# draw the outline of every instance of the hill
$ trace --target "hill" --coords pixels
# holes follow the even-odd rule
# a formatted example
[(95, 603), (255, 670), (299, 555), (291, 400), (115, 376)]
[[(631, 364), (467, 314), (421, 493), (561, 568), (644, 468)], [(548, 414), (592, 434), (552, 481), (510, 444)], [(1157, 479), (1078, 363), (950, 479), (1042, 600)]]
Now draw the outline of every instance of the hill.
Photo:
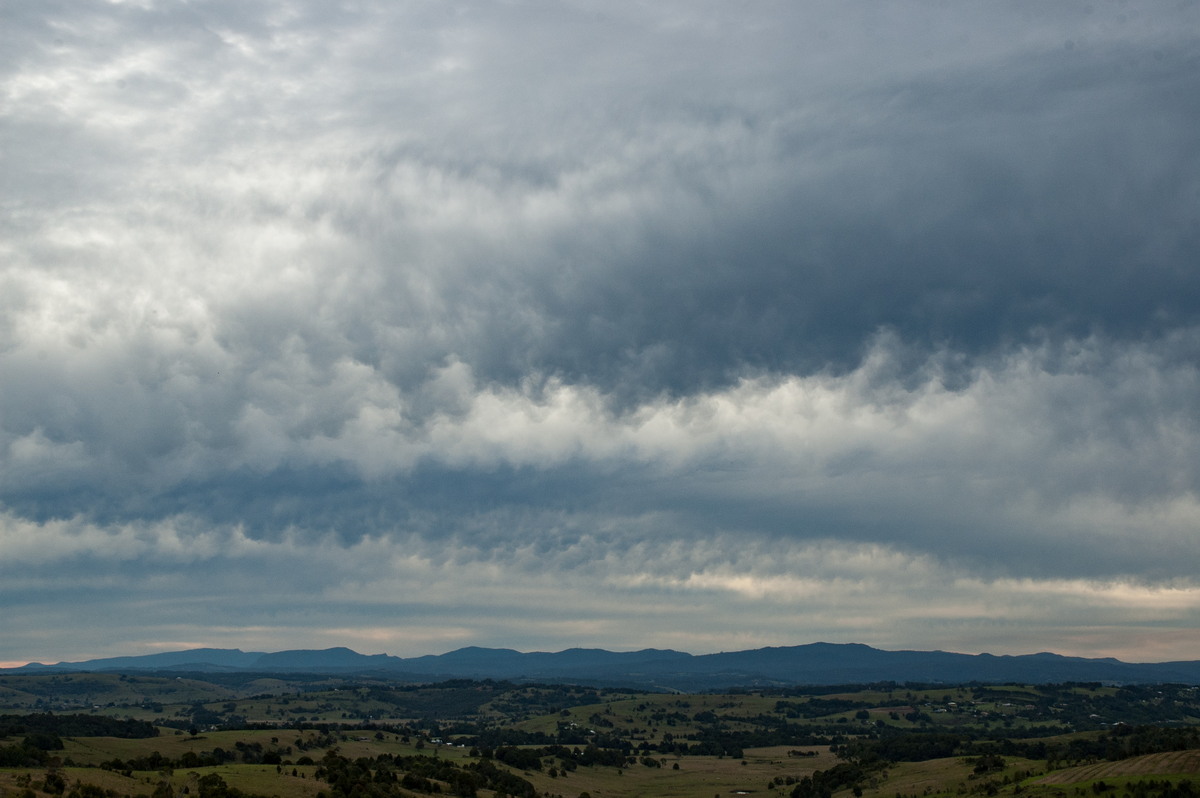
[(658, 649), (624, 652), (590, 649), (524, 653), (508, 649), (469, 647), (438, 655), (403, 658), (382, 654), (364, 655), (347, 648), (261, 653), (222, 649), (204, 649), (53, 664), (31, 664), (9, 672), (130, 672), (139, 671), (234, 672), (268, 674), (306, 673), (347, 675), (363, 674), (428, 681), (457, 678), (579, 683), (594, 685), (621, 685), (684, 691), (732, 687), (767, 687), (882, 682), (947, 684), (1099, 682), (1117, 684), (1200, 683), (1200, 662), (1128, 663), (1109, 658), (1091, 659), (1044, 653), (1025, 655), (963, 654), (939, 651), (886, 651), (859, 644), (812, 644), (700, 655)]

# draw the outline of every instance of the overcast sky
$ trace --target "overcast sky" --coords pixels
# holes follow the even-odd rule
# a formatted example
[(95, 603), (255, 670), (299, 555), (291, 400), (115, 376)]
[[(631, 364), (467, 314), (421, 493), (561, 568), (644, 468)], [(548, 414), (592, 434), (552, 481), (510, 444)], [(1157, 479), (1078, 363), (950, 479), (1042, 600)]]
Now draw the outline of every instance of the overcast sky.
[(55, 661), (209, 646), (261, 651), (338, 646), (410, 657), (475, 645), (531, 650), (673, 648), (698, 653), (820, 641), (1000, 654), (1044, 651), (1145, 661), (1200, 658), (1200, 4), (1192, 2), (804, 2), (760, 0), (287, 1), (9, 0), (0, 18), (0, 662)]

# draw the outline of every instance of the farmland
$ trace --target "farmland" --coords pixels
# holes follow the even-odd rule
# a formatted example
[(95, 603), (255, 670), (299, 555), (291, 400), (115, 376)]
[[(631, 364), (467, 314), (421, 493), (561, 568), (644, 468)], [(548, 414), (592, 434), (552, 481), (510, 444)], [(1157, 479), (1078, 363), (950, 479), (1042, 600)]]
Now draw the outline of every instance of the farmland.
[(757, 795), (763, 798), (911, 798), (928, 796), (1017, 795), (1053, 798), (1110, 792), (1144, 798), (1185, 798), (1200, 773), (1200, 697), (1194, 687), (1115, 687), (1096, 684), (971, 686), (877, 684), (825, 688), (692, 694), (658, 693), (629, 689), (461, 680), (432, 684), (403, 684), (358, 678), (221, 674), (100, 674), (7, 674), (0, 677), (0, 796), (137, 796), (207, 798), (221, 796), (357, 796), (430, 795), (552, 797)]

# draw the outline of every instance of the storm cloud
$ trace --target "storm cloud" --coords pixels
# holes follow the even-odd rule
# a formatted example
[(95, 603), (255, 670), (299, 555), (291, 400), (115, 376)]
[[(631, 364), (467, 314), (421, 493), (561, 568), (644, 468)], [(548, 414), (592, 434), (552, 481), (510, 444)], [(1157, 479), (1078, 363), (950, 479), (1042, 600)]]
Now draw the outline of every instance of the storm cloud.
[(981, 3), (289, 2), (69, 2), (8, 4), (0, 14), (0, 593), (0, 661), (75, 659), (198, 644), (265, 650), (333, 645), (412, 656), (472, 644), (555, 650), (575, 645), (705, 651), (828, 640), (901, 648), (1198, 659), (1200, 523), (1200, 10), (1192, 3)]

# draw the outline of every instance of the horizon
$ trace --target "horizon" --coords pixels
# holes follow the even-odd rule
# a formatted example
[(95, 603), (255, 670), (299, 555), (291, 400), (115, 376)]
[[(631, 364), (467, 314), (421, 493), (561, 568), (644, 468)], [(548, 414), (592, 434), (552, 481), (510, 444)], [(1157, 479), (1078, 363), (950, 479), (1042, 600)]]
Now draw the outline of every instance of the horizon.
[[(654, 647), (616, 648), (582, 645), (575, 645), (562, 648), (521, 650), (506, 646), (489, 646), (465, 645), (439, 652), (426, 652), (419, 654), (398, 655), (385, 651), (361, 651), (350, 646), (336, 645), (318, 649), (301, 647), (269, 650), (250, 650), (207, 645), (157, 651), (144, 654), (119, 654), (63, 660), (53, 662), (34, 660), (19, 662), (0, 662), (0, 670), (35, 665), (54, 666), (64, 664), (80, 664), (98, 660), (117, 658), (130, 658), (204, 650), (258, 654), (347, 650), (362, 656), (388, 656), (407, 660), (428, 656), (442, 656), (469, 649), (479, 649), (489, 651), (514, 651), (521, 654), (555, 654), (578, 650), (605, 651), (615, 653), (635, 653), (640, 651), (655, 650), (699, 656), (766, 649), (791, 648), (820, 645), (839, 646), (866, 646), (867, 644), (853, 642), (833, 643), (826, 641), (758, 646), (751, 649), (724, 649), (698, 652)], [(944, 649), (887, 648), (875, 646), (867, 646), (873, 649), (888, 652), (918, 651), (924, 653), (945, 653), (972, 656), (1021, 657), (1046, 654), (1065, 657), (1097, 660), (1110, 659), (1129, 664), (1161, 664), (1199, 660), (1136, 660), (1105, 656), (1083, 656), (1047, 650), (1014, 653), (1010, 652), (980, 651), (969, 652)]]
[(1154, 662), (1200, 659), (1200, 102), (1200, 3), (1174, 3), (1140, 14), (1110, 5), (765, 0), (747, 7), (705, 0), (476, 4), (64, 0), (0, 5), (0, 265), (0, 660), (76, 661), (192, 645), (275, 651), (304, 646), (419, 652), (472, 645), (542, 650), (581, 644), (690, 651), (746, 650), (796, 639), (851, 639), (883, 650), (1038, 651)]

